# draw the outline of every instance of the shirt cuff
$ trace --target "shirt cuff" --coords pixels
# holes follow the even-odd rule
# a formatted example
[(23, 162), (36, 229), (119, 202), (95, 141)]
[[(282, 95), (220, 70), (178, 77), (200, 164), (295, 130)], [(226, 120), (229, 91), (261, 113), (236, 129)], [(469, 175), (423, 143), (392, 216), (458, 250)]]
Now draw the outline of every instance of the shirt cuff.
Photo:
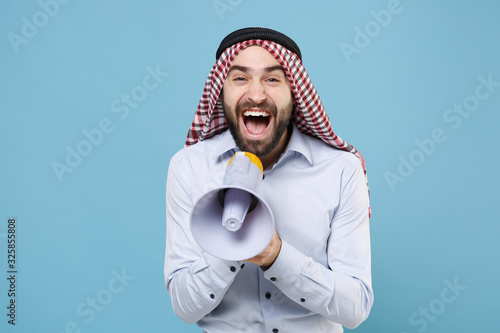
[(224, 285), (230, 282), (234, 279), (236, 274), (242, 269), (241, 263), (237, 261), (230, 261), (221, 259), (212, 255), (208, 253), (205, 253), (205, 258), (210, 268), (213, 273), (212, 278), (216, 284), (220, 284)]
[(306, 262), (307, 258), (305, 255), (286, 242), (282, 240), (281, 250), (273, 265), (264, 272), (264, 277), (274, 283), (279, 289), (283, 290), (291, 286), (296, 282), (300, 275)]

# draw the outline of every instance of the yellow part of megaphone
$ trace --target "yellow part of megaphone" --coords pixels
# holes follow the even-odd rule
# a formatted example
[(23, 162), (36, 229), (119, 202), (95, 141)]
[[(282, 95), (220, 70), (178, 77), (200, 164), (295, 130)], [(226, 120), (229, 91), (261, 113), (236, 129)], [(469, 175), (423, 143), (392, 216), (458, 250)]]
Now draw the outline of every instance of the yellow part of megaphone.
[[(262, 174), (263, 172), (263, 165), (261, 161), (255, 154), (248, 152), (240, 152), (242, 153), (249, 158), (252, 163), (255, 164), (260, 170)], [(233, 161), (236, 155), (236, 153), (229, 161), (227, 166), (229, 166)]]

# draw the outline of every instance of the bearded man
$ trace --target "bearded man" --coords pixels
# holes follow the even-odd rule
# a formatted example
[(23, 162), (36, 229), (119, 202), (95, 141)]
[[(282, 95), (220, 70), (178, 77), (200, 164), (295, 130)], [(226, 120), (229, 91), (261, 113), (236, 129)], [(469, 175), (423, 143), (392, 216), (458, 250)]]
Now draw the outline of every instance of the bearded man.
[[(167, 180), (167, 230), (165, 264), (166, 285), (176, 315), (188, 323), (196, 323), (206, 332), (343, 332), (343, 326), (353, 329), (367, 318), (373, 303), (369, 225), (369, 197), (363, 156), (333, 132), (330, 121), (302, 63), (301, 51), (294, 41), (282, 33), (267, 28), (245, 28), (233, 32), (223, 39), (216, 53), (216, 62), (209, 75), (184, 148), (171, 159)], [(275, 220), (275, 232), (267, 247), (255, 257), (240, 261), (224, 260), (211, 255), (198, 245), (191, 232), (189, 221), (193, 206), (204, 194), (219, 187), (229, 160), (238, 150), (258, 155), (263, 164), (264, 176), (259, 194), (271, 207)]]

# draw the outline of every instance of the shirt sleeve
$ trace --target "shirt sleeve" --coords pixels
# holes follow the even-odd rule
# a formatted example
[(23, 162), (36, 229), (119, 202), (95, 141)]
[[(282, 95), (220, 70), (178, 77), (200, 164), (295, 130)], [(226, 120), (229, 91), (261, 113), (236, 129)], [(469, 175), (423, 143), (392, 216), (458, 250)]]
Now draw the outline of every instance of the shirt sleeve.
[(273, 265), (264, 274), (265, 278), (273, 282), (287, 297), (308, 309), (344, 326), (352, 330), (367, 318), (373, 303), (373, 293), (371, 283), (371, 258), (369, 228), (369, 201), (365, 175), (359, 163), (345, 170), (342, 174), (342, 187), (340, 191), (340, 202), (335, 212), (331, 225), (327, 248), (328, 268), (302, 253), (283, 239), (281, 251)]
[(241, 268), (239, 262), (228, 261), (217, 258), (207, 253), (197, 244), (192, 235), (189, 226), (189, 217), (193, 206), (188, 184), (182, 177), (179, 170), (186, 170), (171, 161), (167, 178), (166, 201), (166, 249), (164, 270), (166, 287), (171, 298), (174, 311), (178, 317), (189, 323), (195, 323), (211, 312), (221, 301), (232, 282)]

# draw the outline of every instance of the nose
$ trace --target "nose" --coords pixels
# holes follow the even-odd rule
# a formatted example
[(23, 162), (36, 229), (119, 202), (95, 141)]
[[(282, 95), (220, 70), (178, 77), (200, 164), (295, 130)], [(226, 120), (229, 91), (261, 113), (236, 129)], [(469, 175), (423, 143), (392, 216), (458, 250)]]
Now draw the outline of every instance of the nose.
[(247, 94), (248, 99), (250, 100), (257, 105), (265, 101), (266, 100), (266, 96), (265, 89), (261, 82), (254, 80), (249, 87)]

